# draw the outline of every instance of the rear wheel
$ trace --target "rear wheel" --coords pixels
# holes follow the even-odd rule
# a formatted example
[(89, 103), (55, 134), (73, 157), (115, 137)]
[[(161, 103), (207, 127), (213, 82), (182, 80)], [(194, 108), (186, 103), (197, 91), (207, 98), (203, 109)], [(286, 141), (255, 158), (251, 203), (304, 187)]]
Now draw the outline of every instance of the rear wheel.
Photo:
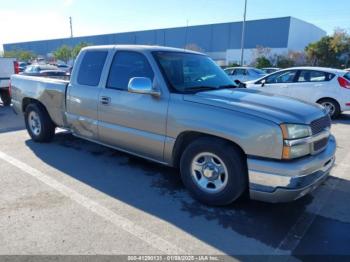
[(3, 103), (4, 106), (9, 106), (11, 103), (11, 98), (10, 94), (8, 90), (2, 90), (1, 93), (1, 99)]
[(25, 114), (25, 122), (27, 130), (29, 134), (34, 141), (43, 143), (44, 142), (49, 142), (53, 139), (55, 132), (55, 126), (51, 119), (46, 110), (42, 105), (36, 104), (31, 104), (26, 107)]
[(247, 185), (247, 174), (245, 161), (239, 149), (219, 139), (211, 138), (200, 138), (188, 146), (182, 155), (180, 165), (182, 179), (185, 185), (196, 199), (206, 204), (213, 205), (226, 205), (231, 203), (241, 196), (246, 189)]
[(340, 105), (339, 104), (336, 100), (327, 98), (319, 101), (317, 102), (320, 104), (325, 108), (332, 119), (334, 119), (338, 118), (341, 113)]

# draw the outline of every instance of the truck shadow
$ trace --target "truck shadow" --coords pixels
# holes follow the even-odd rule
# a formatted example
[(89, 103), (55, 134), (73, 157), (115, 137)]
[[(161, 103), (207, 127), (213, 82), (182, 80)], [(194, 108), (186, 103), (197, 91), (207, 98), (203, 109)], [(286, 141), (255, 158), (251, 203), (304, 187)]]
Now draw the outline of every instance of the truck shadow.
[(350, 114), (344, 114), (344, 113), (340, 115), (338, 119), (333, 120), (333, 123), (331, 123), (336, 125), (339, 124), (345, 124), (350, 125)]
[(219, 250), (228, 254), (251, 254), (272, 253), (313, 200), (312, 195), (288, 204), (270, 204), (249, 200), (244, 197), (228, 207), (215, 208), (206, 206), (192, 199), (182, 184), (177, 170), (159, 165), (98, 145), (76, 138), (68, 133), (61, 133), (56, 135), (54, 142), (50, 144), (37, 144), (30, 140), (26, 141), (26, 145), (43, 161), (54, 168), (116, 199), (170, 223)]
[(0, 103), (0, 135), (1, 133), (12, 132), (22, 130), (25, 128), (23, 118), (15, 114), (10, 106), (3, 106), (1, 102)]

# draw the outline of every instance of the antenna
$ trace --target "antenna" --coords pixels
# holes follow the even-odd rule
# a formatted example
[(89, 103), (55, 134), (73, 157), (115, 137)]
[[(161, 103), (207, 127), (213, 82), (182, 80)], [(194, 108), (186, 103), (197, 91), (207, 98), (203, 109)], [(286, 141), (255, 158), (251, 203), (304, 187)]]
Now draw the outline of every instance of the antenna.
[(73, 38), (73, 30), (72, 17), (69, 17), (70, 23), (70, 30), (71, 36), (69, 37)]

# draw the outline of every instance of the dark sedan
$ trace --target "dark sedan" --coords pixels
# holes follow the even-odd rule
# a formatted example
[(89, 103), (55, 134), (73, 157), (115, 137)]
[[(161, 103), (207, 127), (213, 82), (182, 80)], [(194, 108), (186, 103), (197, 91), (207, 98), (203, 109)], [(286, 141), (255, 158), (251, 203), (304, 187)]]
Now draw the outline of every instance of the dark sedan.
[(40, 77), (54, 78), (56, 79), (69, 80), (70, 76), (70, 74), (62, 70), (59, 70), (56, 66), (48, 65), (31, 65), (27, 67), (23, 73), (20, 74), (24, 75)]

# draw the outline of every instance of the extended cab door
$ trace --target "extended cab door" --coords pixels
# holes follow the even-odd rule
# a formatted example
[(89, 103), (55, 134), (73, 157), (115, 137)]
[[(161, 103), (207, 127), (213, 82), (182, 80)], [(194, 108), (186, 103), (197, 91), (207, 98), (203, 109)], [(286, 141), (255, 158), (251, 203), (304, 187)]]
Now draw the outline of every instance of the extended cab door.
[(265, 92), (267, 93), (281, 95), (285, 96), (289, 96), (290, 92), (289, 88), (295, 83), (298, 71), (299, 70), (284, 70), (268, 76), (260, 80), (253, 85), (248, 88), (250, 88)]
[(138, 77), (146, 77), (152, 80), (154, 87), (158, 83), (155, 71), (156, 66), (152, 67), (146, 55), (140, 52), (131, 51), (117, 50), (114, 56), (106, 83), (99, 96), (99, 137), (100, 141), (106, 144), (111, 145), (123, 150), (159, 161), (163, 161), (163, 152), (166, 133), (166, 125), (168, 102), (169, 95), (163, 89), (159, 98), (148, 94), (138, 94), (128, 92), (128, 84), (131, 78)]
[(81, 54), (76, 62), (71, 81), (68, 87), (66, 104), (67, 110), (67, 124), (75, 135), (94, 140), (98, 140), (98, 104), (99, 94), (101, 90), (101, 77), (106, 61), (108, 54), (108, 50), (95, 50), (91, 49)]

